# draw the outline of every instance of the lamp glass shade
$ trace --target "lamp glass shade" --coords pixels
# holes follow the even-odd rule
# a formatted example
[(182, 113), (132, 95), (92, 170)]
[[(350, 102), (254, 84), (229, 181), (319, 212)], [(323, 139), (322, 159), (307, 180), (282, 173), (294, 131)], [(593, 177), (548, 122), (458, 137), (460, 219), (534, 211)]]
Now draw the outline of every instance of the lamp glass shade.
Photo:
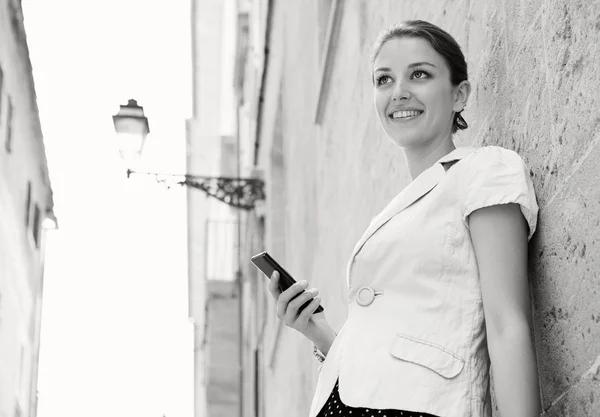
[(46, 230), (54, 230), (58, 228), (57, 226), (57, 222), (53, 219), (48, 217), (42, 221), (42, 228)]
[(44, 218), (42, 222), (42, 228), (46, 230), (54, 230), (58, 229), (58, 221), (52, 209), (47, 209)]
[(143, 107), (137, 105), (137, 101), (130, 99), (127, 105), (121, 105), (118, 113), (113, 116), (113, 121), (119, 148), (122, 156), (130, 157), (133, 153), (139, 158), (141, 155), (146, 137), (150, 131), (149, 128), (148, 120), (144, 115)]

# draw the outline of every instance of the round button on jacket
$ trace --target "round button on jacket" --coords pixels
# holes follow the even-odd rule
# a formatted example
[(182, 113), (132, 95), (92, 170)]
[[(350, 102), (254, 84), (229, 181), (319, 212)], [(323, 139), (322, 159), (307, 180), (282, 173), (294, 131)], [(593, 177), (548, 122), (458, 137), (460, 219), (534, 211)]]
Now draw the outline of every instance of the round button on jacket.
[(356, 298), (357, 304), (358, 304), (364, 307), (369, 306), (373, 302), (375, 297), (381, 295), (383, 292), (375, 292), (372, 287), (367, 286), (363, 286), (357, 290)]

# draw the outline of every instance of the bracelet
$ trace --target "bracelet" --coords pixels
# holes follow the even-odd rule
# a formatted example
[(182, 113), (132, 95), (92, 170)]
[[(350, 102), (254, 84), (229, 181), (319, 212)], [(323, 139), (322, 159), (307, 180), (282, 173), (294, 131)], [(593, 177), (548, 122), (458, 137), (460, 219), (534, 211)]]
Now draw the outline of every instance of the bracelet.
[(322, 363), (323, 363), (325, 359), (325, 355), (315, 346), (313, 346), (313, 354), (318, 361)]

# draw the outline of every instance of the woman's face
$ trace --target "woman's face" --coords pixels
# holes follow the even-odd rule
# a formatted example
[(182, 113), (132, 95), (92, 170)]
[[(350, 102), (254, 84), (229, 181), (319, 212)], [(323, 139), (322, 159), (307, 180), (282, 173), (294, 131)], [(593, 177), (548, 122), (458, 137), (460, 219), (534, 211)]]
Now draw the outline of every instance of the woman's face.
[(421, 38), (404, 37), (391, 39), (383, 45), (374, 61), (374, 98), (376, 110), (383, 128), (392, 141), (403, 148), (421, 147), (450, 138), (452, 133), (452, 124), (455, 111), (460, 111), (464, 105), (457, 97), (457, 89), (451, 84), (449, 69), (443, 57), (433, 49), (429, 42)]

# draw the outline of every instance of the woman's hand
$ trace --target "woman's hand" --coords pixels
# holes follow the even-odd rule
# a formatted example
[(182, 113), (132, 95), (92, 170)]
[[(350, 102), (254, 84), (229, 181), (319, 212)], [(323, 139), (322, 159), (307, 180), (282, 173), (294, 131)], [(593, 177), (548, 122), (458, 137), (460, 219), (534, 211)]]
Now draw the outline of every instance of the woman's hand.
[[(279, 288), (279, 273), (275, 271), (272, 275), (270, 280), (269, 287), (270, 292), (277, 303), (277, 317), (283, 321), (286, 325), (298, 331), (310, 340), (326, 355), (336, 335), (334, 330), (328, 323), (323, 312), (319, 313), (313, 314), (320, 304), (321, 299), (318, 295), (318, 290), (314, 288), (307, 290), (308, 284), (306, 281), (299, 281), (282, 293)], [(312, 301), (299, 313), (300, 307), (312, 299)]]

